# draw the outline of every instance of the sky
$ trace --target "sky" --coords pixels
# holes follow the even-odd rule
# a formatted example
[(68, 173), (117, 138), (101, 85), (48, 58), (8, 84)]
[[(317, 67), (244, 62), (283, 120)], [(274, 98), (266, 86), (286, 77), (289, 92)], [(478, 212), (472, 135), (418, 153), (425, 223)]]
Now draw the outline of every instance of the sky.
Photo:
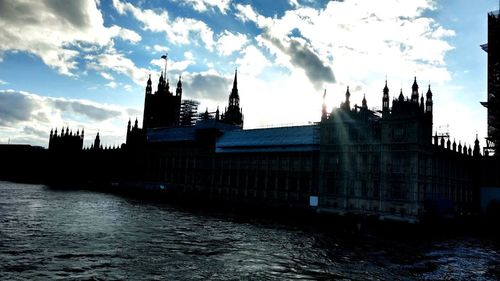
[(483, 145), (486, 134), (486, 110), (478, 103), (486, 99), (487, 54), (478, 46), (487, 42), (487, 12), (499, 9), (497, 0), (351, 0), (337, 1), (281, 0), (271, 1), (237, 0), (83, 0), (77, 1), (55, 0), (0, 0), (0, 143), (17, 143), (47, 146), (50, 130), (69, 126), (72, 131), (85, 130), (85, 146), (89, 146), (98, 131), (105, 146), (114, 146), (124, 143), (128, 119), (142, 121), (145, 88), (148, 75), (152, 77), (154, 91), (165, 62), (160, 57), (168, 52), (168, 77), (173, 84), (182, 76), (184, 98), (200, 101), (199, 111), (214, 111), (227, 105), (235, 69), (238, 69), (238, 85), (246, 129), (251, 128), (300, 124), (320, 121), (324, 90), (329, 110), (338, 106), (345, 96), (346, 86), (350, 88), (352, 104), (360, 104), (364, 94), (370, 108), (381, 109), (383, 83), (387, 80), (391, 98), (398, 96), (401, 89), (409, 97), (413, 80), (416, 75), (420, 91), (425, 93), (430, 84), (434, 97), (434, 131), (448, 134), (458, 142), (472, 144), (477, 133)]

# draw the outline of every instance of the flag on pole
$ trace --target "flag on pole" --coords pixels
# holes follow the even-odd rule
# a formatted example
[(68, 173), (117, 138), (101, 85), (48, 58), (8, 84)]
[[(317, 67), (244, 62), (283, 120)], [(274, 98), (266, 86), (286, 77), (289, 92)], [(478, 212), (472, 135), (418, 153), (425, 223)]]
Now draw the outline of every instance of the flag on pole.
[(167, 54), (163, 55), (160, 57), (163, 59), (167, 59)]

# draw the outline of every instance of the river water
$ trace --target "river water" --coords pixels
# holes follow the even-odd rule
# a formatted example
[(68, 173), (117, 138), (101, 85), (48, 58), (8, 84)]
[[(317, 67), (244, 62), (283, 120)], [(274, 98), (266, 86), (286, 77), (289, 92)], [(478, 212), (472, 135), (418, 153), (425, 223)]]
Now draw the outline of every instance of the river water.
[(155, 201), (82, 190), (55, 190), (45, 186), (0, 182), (0, 279), (5, 280), (174, 280), (402, 280), (441, 280), (445, 279), (496, 280), (500, 278), (500, 243), (491, 240), (464, 236), (430, 239), (390, 239), (372, 235), (351, 235), (339, 230), (329, 230), (311, 225), (284, 223), (267, 219), (251, 218), (225, 212), (205, 211), (181, 208)]

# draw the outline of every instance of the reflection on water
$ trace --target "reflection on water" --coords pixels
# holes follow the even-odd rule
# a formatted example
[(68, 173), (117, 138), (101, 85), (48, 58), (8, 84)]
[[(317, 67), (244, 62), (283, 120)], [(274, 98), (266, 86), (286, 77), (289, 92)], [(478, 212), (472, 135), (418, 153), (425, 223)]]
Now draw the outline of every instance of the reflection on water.
[(500, 278), (499, 246), (495, 243), (475, 238), (451, 238), (432, 241), (409, 239), (385, 239), (368, 235), (350, 236), (338, 231), (308, 226), (293, 226), (264, 220), (243, 218), (233, 215), (184, 210), (165, 204), (150, 202), (90, 191), (65, 191), (55, 190), (39, 185), (29, 185), (0, 182), (0, 279), (88, 279), (121, 280), (125, 279), (198, 280), (289, 280), (293, 279), (310, 280), (352, 279), (357, 280), (398, 280), (403, 279), (434, 280), (453, 279), (492, 280)]

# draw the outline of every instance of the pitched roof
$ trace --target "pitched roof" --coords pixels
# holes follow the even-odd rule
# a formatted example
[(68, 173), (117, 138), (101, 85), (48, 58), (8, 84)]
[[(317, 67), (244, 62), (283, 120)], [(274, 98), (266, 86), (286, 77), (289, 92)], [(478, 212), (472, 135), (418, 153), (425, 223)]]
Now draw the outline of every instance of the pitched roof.
[(216, 153), (243, 152), (279, 152), (302, 151), (308, 151), (319, 150), (319, 125), (307, 125), (305, 126), (283, 127), (260, 129), (242, 130), (226, 132), (216, 141)]

